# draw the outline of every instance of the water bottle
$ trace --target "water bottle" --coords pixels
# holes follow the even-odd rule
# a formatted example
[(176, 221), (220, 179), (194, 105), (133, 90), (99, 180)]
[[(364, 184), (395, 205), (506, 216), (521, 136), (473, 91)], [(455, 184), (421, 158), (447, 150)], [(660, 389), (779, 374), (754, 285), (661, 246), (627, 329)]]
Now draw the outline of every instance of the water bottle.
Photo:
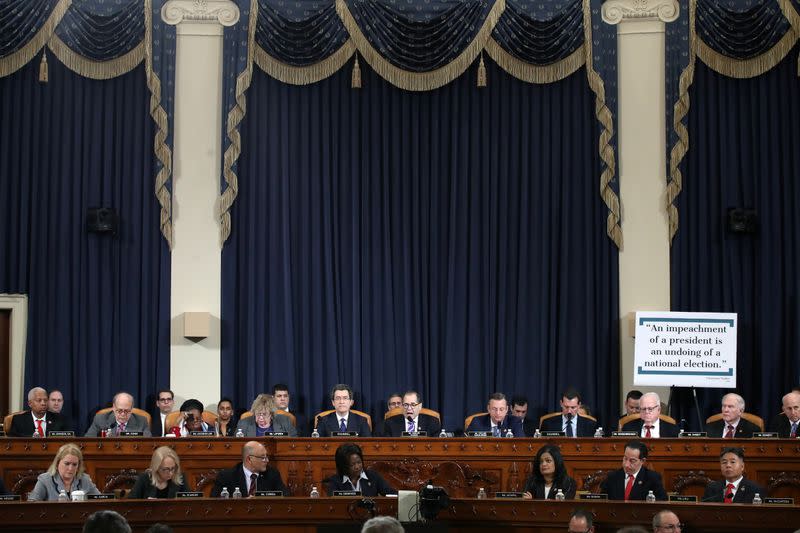
[(230, 498), (230, 494), (227, 488), (228, 487), (223, 487), (223, 489), (220, 494), (220, 498), (226, 499)]
[(534, 438), (541, 438), (541, 436), (542, 436), (539, 428), (535, 429)]
[(763, 501), (759, 493), (756, 493), (754, 496), (752, 503), (755, 505), (759, 505), (763, 503)]
[(487, 499), (487, 495), (484, 488), (482, 487), (480, 487), (478, 492), (477, 495), (477, 499)]
[(679, 431), (678, 436), (679, 438), (683, 437), (685, 432), (684, 429), (681, 428)]
[(598, 427), (595, 432), (594, 435), (595, 438), (603, 438), (604, 436), (604, 432), (602, 427)]
[(235, 487), (235, 489), (232, 496), (233, 499), (240, 499), (242, 498), (242, 494), (239, 488), (240, 487)]
[(320, 435), (316, 427), (315, 427), (312, 432), (311, 435), (312, 438), (319, 438), (320, 436)]
[(447, 434), (444, 428), (443, 427), (439, 433), (438, 437), (441, 438), (446, 438), (447, 436)]
[(236, 438), (242, 438), (245, 436), (243, 431), (241, 428), (237, 428), (235, 435)]
[(649, 491), (646, 497), (646, 502), (650, 503), (654, 503), (656, 500), (656, 498), (652, 490), (650, 491)]
[(69, 497), (66, 492), (65, 489), (61, 489), (61, 490), (58, 496), (58, 501), (61, 502), (69, 501)]
[(563, 501), (565, 500), (565, 496), (562, 490), (563, 489), (558, 489), (556, 494), (555, 496), (555, 500), (559, 501)]
[(312, 486), (311, 492), (310, 493), (310, 497), (313, 498), (320, 498), (320, 494), (316, 486)]
[(506, 438), (514, 438), (514, 435), (510, 428), (508, 428), (505, 433), (504, 436)]

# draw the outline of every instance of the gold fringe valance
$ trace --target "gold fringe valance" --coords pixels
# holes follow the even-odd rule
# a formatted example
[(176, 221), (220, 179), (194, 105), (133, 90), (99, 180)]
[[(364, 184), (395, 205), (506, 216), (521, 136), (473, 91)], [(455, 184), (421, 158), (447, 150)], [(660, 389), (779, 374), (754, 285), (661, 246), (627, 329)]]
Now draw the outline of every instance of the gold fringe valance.
[[(800, 15), (798, 13), (791, 0), (778, 0), (778, 3), (784, 15), (789, 22), (796, 35), (800, 38)], [(798, 52), (798, 76), (800, 76), (800, 52)]]
[(623, 245), (623, 236), (620, 224), (620, 206), (619, 197), (610, 185), (615, 176), (615, 153), (610, 141), (614, 134), (613, 117), (605, 101), (604, 83), (601, 77), (593, 68), (592, 45), (592, 28), (590, 0), (583, 0), (584, 55), (588, 82), (590, 87), (595, 94), (595, 114), (597, 119), (603, 127), (599, 140), (598, 150), (604, 166), (600, 179), (600, 195), (608, 209), (606, 232), (620, 250)]
[(772, 69), (784, 59), (792, 49), (797, 41), (797, 34), (794, 29), (789, 29), (776, 45), (766, 52), (750, 59), (740, 60), (726, 56), (714, 50), (699, 38), (696, 39), (696, 54), (701, 61), (717, 73), (730, 77), (740, 79), (757, 77)]
[(582, 46), (565, 58), (552, 64), (542, 66), (530, 64), (515, 57), (502, 48), (493, 38), (489, 37), (486, 46), (486, 50), (489, 55), (504, 71), (518, 79), (527, 83), (540, 84), (553, 83), (564, 79), (572, 74), (585, 64), (585, 53)]
[(280, 61), (271, 56), (255, 43), (254, 58), (255, 64), (268, 75), (284, 83), (295, 85), (306, 85), (318, 82), (331, 76), (346, 64), (352, 56), (356, 49), (355, 44), (349, 38), (336, 52), (321, 62), (306, 67), (296, 67)]
[(505, 0), (497, 0), (492, 8), (478, 33), (471, 43), (461, 52), (457, 58), (445, 66), (429, 72), (410, 72), (397, 67), (384, 58), (380, 54), (369, 42), (362, 32), (343, 0), (336, 0), (336, 10), (356, 47), (359, 52), (376, 73), (397, 87), (408, 91), (424, 91), (436, 89), (449, 83), (464, 73), (475, 60), (484, 47), (505, 8)]
[(0, 58), (0, 77), (5, 77), (15, 72), (30, 62), (54, 35), (55, 29), (61, 21), (67, 10), (72, 5), (72, 0), (60, 0), (56, 5), (47, 20), (42, 26), (33, 38), (28, 41), (23, 47), (6, 57)]
[(70, 70), (84, 77), (99, 80), (111, 79), (129, 72), (141, 63), (145, 55), (145, 48), (144, 41), (127, 53), (115, 59), (106, 61), (96, 61), (76, 53), (65, 44), (57, 35), (53, 33), (48, 45), (56, 57)]

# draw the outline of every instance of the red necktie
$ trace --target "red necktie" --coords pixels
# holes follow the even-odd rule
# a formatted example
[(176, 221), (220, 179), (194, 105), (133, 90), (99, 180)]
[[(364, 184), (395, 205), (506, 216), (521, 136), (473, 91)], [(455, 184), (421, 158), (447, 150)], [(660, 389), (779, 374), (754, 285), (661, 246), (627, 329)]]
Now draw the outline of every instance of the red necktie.
[(651, 429), (654, 427), (650, 425), (648, 425), (644, 427), (646, 428), (645, 438), (651, 438)]
[(727, 432), (724, 437), (725, 438), (731, 439), (734, 438), (734, 426), (730, 425), (728, 425), (727, 428)]
[(723, 503), (728, 504), (732, 503), (733, 495), (733, 491), (735, 487), (733, 483), (728, 483), (726, 487)]
[(248, 493), (248, 496), (254, 496), (256, 491), (258, 475), (254, 473), (252, 473), (250, 477), (250, 485)]
[(37, 425), (37, 431), (40, 437), (44, 437), (45, 436), (44, 431), (42, 425), (42, 421), (41, 419), (37, 419), (36, 421)]
[(625, 501), (628, 501), (631, 493), (634, 481), (634, 476), (630, 474), (628, 474), (628, 478), (625, 489), (624, 498)]

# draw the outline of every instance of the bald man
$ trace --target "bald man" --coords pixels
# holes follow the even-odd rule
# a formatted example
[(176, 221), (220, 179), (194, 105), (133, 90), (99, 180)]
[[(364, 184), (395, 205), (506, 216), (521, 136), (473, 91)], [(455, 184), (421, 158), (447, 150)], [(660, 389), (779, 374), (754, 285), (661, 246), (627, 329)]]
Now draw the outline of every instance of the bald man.
[(230, 469), (219, 471), (211, 493), (211, 497), (218, 497), (225, 487), (231, 495), (238, 487), (243, 496), (254, 496), (257, 491), (281, 491), (286, 496), (291, 495), (283, 482), (279, 473), (276, 469), (269, 466), (269, 461), (266, 449), (263, 444), (256, 441), (249, 441), (242, 447), (242, 461)]
[(782, 413), (774, 418), (770, 425), (769, 431), (779, 433), (780, 438), (800, 438), (800, 392), (792, 391), (784, 396), (782, 400)]

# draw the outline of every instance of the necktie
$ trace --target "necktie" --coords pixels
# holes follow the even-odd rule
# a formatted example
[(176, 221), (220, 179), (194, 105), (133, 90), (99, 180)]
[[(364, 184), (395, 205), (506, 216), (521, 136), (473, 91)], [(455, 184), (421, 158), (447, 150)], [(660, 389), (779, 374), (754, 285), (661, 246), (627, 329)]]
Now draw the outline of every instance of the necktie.
[(735, 487), (733, 483), (728, 483), (726, 487), (726, 489), (723, 502), (727, 504), (732, 503), (733, 497), (733, 492)]
[(648, 425), (644, 427), (646, 428), (645, 438), (651, 438), (651, 429), (654, 427), (650, 425)]
[(408, 421), (408, 432), (414, 432), (415, 430), (415, 424), (413, 419), (409, 418)]
[(340, 424), (339, 428), (341, 432), (346, 432), (347, 430), (346, 420), (343, 418), (340, 419)]
[(256, 491), (258, 475), (256, 473), (252, 473), (250, 477), (250, 485), (248, 493), (248, 496), (254, 496)]
[(730, 439), (734, 438), (734, 430), (735, 430), (734, 426), (730, 425), (727, 426), (727, 431), (724, 437)]
[(37, 427), (37, 433), (38, 433), (40, 437), (44, 437), (44, 431), (42, 425), (42, 419), (36, 419)]
[(496, 437), (500, 437), (500, 430), (499, 426), (494, 426), (493, 429), (493, 435)]
[(567, 417), (566, 426), (566, 431), (565, 433), (567, 437), (573, 437), (574, 435), (572, 425), (572, 415), (568, 413)]
[(625, 489), (624, 498), (625, 501), (628, 501), (631, 493), (634, 481), (634, 476), (630, 474), (628, 474), (628, 478)]
[(125, 423), (121, 423), (117, 425), (117, 430), (116, 434), (119, 435), (123, 432), (125, 431), (126, 424)]
[(789, 436), (791, 437), (789, 438), (793, 438), (797, 437), (798, 422), (796, 422), (792, 424), (792, 426), (791, 431)]

